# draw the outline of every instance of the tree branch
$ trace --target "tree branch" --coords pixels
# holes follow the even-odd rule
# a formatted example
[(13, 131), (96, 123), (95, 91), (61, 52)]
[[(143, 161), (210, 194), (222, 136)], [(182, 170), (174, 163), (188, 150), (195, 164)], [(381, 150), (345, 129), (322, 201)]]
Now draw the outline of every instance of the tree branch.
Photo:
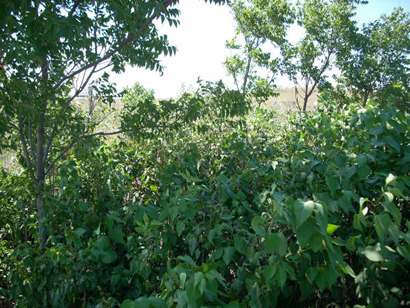
[(58, 161), (76, 144), (80, 142), (83, 139), (96, 136), (106, 136), (115, 135), (125, 132), (122, 130), (117, 130), (119, 131), (105, 132), (98, 132), (86, 135), (83, 135), (78, 138), (74, 139), (68, 146), (64, 148), (60, 154), (50, 163), (45, 172), (46, 175), (52, 170), (57, 162)]
[[(62, 85), (68, 80), (69, 80), (80, 73), (94, 66), (96, 66), (102, 62), (109, 59), (120, 50), (125, 47), (132, 43), (137, 37), (129, 33), (128, 33), (126, 37), (118, 43), (117, 47), (114, 48), (103, 56), (95, 61), (87, 64), (80, 68), (70, 73), (59, 80), (53, 88), (54, 90), (59, 88)], [(143, 32), (148, 25), (155, 19), (159, 16), (160, 11), (156, 12), (158, 13), (152, 15), (140, 28), (137, 32)], [(163, 0), (164, 9), (174, 4), (179, 0)]]
[(78, 7), (82, 0), (76, 0), (75, 2), (74, 0), (74, 4), (73, 6), (68, 14), (68, 16), (72, 16), (73, 15), (75, 11)]

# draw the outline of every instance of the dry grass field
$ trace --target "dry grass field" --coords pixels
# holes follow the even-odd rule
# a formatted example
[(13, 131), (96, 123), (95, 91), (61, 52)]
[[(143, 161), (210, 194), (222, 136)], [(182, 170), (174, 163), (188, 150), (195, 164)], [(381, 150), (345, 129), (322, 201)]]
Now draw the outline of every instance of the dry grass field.
[[(295, 93), (294, 88), (287, 88), (283, 87), (278, 89), (278, 96), (272, 98), (266, 102), (266, 107), (275, 109), (278, 113), (286, 113), (294, 111), (298, 111), (295, 97)], [(314, 91), (308, 102), (308, 110), (314, 110), (317, 103), (318, 92)], [(299, 97), (299, 103), (302, 104), (303, 100)]]

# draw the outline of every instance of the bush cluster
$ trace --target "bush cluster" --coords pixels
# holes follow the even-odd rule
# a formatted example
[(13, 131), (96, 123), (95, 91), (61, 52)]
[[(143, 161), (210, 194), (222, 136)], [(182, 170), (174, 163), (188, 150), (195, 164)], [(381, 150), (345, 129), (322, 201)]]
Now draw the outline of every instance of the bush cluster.
[(196, 130), (197, 122), (162, 138), (152, 138), (143, 142), (123, 138), (108, 143), (99, 140), (78, 146), (62, 164), (53, 179), (56, 185), (48, 201), (50, 244), (45, 252), (39, 250), (25, 233), (36, 234), (34, 221), (28, 216), (17, 225), (15, 211), (23, 211), (27, 194), (9, 189), (11, 184), (29, 189), (23, 175), (18, 177), (2, 172), (0, 181), (2, 233), (0, 245), (0, 290), (3, 297), (21, 306), (38, 307), (92, 306), (105, 307), (270, 307), (290, 305), (319, 306), (396, 307), (410, 305), (410, 233), (409, 229), (410, 163), (410, 116), (391, 107), (382, 107), (371, 104), (364, 109), (352, 104), (348, 108), (327, 112), (331, 106), (324, 106), (320, 112), (291, 117), (285, 124), (274, 112), (258, 108), (243, 120), (210, 126), (205, 130)]

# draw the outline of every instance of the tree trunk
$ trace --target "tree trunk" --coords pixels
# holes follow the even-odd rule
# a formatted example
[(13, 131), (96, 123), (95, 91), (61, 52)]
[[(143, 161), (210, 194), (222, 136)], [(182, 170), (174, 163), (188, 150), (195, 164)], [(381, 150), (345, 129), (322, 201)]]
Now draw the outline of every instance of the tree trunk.
[[(47, 217), (45, 209), (45, 177), (46, 171), (45, 167), (46, 153), (45, 149), (46, 145), (46, 141), (45, 128), (46, 122), (47, 100), (39, 101), (39, 120), (37, 129), (36, 134), (36, 164), (35, 168), (36, 176), (36, 204), (37, 214), (39, 226), (40, 248), (43, 249), (46, 247), (47, 238), (48, 236), (46, 226), (46, 219)], [(47, 85), (48, 77), (48, 63), (46, 58), (45, 58), (42, 65), (42, 80), (46, 88)]]
[(242, 86), (242, 94), (245, 95), (246, 93), (247, 86), (249, 75), (251, 63), (252, 59), (250, 55), (248, 55), (247, 64), (246, 63), (246, 68), (244, 76), (244, 80)]
[(37, 214), (39, 225), (39, 230), (40, 248), (43, 249), (46, 247), (47, 238), (48, 238), (46, 226), (46, 215), (44, 205), (44, 192), (42, 191), (38, 191), (36, 197), (36, 202)]
[(307, 91), (309, 90), (309, 81), (307, 77), (305, 80), (305, 87), (304, 91), (303, 106), (302, 111), (305, 112), (306, 112), (307, 108), (307, 105), (309, 97), (311, 92)]
[(363, 106), (364, 108), (367, 104), (368, 99), (370, 94), (370, 91), (369, 90), (365, 90), (365, 92), (363, 96)]
[(45, 183), (45, 167), (44, 163), (45, 155), (44, 151), (45, 141), (45, 110), (41, 110), (39, 125), (37, 129), (37, 136), (36, 155), (37, 159), (36, 164), (36, 206), (39, 225), (40, 244), (40, 248), (43, 249), (45, 248), (47, 239), (46, 220), (46, 214), (44, 206), (45, 192), (44, 193)]
[(310, 98), (306, 95), (304, 96), (303, 109), (302, 108), (303, 112), (306, 112), (307, 108), (308, 98)]

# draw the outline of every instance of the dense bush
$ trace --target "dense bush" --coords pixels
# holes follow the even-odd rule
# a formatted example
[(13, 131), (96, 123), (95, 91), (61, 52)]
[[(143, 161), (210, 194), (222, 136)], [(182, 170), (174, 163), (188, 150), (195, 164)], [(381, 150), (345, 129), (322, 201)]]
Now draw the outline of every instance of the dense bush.
[[(409, 305), (410, 233), (409, 229), (410, 149), (410, 116), (393, 108), (370, 105), (363, 110), (354, 105), (331, 112), (332, 102), (327, 102), (319, 113), (291, 117), (289, 124), (284, 125), (274, 113), (263, 109), (257, 109), (246, 118), (246, 123), (233, 121), (225, 125), (198, 130), (194, 127), (203, 125), (200, 121), (165, 137), (139, 142), (124, 138), (107, 143), (98, 140), (79, 146), (61, 166), (54, 180), (56, 184), (48, 202), (50, 245), (44, 253), (30, 245), (30, 239), (14, 241), (19, 247), (8, 245), (7, 238), (22, 234), (20, 230), (8, 230), (1, 243), (2, 262), (0, 284), (6, 297), (22, 306), (55, 306), (190, 307), (214, 306), (243, 307), (269, 307), (290, 304), (309, 306), (354, 305), (395, 307)], [(24, 203), (26, 195), (19, 193), (2, 198), (1, 220), (12, 220), (13, 212), (24, 210), (16, 204)], [(2, 193), (14, 177), (2, 173)], [(35, 228), (28, 218), (24, 228)]]

